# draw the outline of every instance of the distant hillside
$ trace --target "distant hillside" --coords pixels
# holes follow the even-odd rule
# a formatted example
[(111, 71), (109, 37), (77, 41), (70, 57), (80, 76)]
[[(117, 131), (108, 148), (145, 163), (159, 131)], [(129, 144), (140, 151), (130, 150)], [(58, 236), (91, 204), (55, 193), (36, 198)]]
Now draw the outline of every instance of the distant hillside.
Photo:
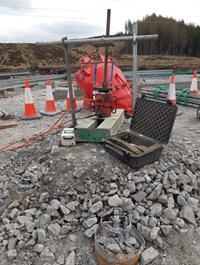
[[(0, 72), (7, 72), (27, 70), (31, 68), (37, 67), (45, 70), (54, 71), (65, 71), (64, 50), (62, 45), (48, 45), (28, 44), (24, 44), (18, 43), (16, 44), (0, 44)], [(173, 69), (176, 71), (182, 71), (189, 70), (200, 69), (200, 58), (190, 57), (182, 57), (153, 55), (147, 56), (143, 55), (138, 57), (138, 69), (166, 69), (168, 68)], [(122, 55), (122, 51), (124, 50), (124, 43), (116, 43), (114, 50), (114, 56), (122, 70), (132, 70), (132, 55)], [(84, 45), (79, 48), (73, 48), (70, 50), (71, 54), (71, 63), (72, 71), (75, 71), (79, 65), (79, 59), (87, 53), (95, 50), (94, 46), (88, 45)], [(105, 50), (101, 47), (98, 51), (102, 52)]]

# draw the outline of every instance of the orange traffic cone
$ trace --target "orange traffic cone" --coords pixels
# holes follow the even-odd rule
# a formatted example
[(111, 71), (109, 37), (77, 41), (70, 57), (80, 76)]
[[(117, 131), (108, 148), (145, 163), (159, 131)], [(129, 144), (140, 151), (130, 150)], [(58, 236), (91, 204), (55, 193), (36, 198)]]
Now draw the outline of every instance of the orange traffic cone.
[(46, 97), (45, 110), (39, 112), (43, 115), (50, 116), (54, 116), (61, 113), (63, 111), (57, 111), (56, 108), (54, 99), (52, 91), (51, 82), (49, 78), (48, 77), (46, 84)]
[(30, 88), (28, 79), (26, 79), (25, 82), (25, 99), (24, 114), (19, 118), (23, 120), (36, 119), (41, 118), (41, 115), (37, 113), (35, 107), (32, 96)]
[(170, 79), (170, 84), (169, 86), (167, 98), (167, 102), (171, 103), (172, 104), (176, 104), (176, 98), (175, 83), (175, 79), (174, 74), (173, 74)]
[(197, 73), (195, 69), (193, 76), (190, 88), (190, 92), (193, 93), (198, 94), (197, 79)]
[[(69, 92), (69, 88), (68, 90), (66, 102), (66, 111), (72, 110), (71, 109), (70, 99)], [(74, 110), (77, 110), (77, 106), (76, 102), (75, 95), (73, 87), (72, 86), (73, 94), (73, 102)]]

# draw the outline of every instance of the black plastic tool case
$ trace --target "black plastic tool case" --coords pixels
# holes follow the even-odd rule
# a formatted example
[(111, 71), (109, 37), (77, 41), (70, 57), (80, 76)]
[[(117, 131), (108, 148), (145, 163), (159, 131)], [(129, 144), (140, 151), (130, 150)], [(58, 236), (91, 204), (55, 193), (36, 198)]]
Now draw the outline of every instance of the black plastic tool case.
[(163, 103), (157, 101), (151, 100), (144, 98), (137, 98), (135, 108), (132, 118), (130, 126), (130, 130), (121, 133), (107, 138), (105, 142), (105, 150), (112, 154), (116, 157), (127, 163), (132, 167), (137, 169), (144, 165), (145, 165), (154, 161), (160, 159), (162, 152), (163, 144), (167, 144), (170, 138), (172, 130), (176, 116), (177, 110), (177, 106)]

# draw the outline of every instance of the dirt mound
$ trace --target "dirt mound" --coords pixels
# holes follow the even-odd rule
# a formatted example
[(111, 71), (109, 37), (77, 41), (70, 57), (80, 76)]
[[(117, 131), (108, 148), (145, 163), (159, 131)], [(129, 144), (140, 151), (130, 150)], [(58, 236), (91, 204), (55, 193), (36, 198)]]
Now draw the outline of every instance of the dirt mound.
[[(7, 44), (0, 44), (0, 72), (7, 72), (28, 70), (32, 67), (37, 67), (46, 70), (65, 71), (64, 53), (64, 49), (62, 45), (52, 45), (34, 44), (12, 43)], [(138, 56), (138, 70), (159, 69), (172, 69), (175, 71), (192, 71), (196, 69), (200, 68), (200, 58), (190, 57), (164, 56), (155, 55), (147, 56), (141, 55), (143, 56)], [(113, 47), (114, 56), (122, 70), (132, 70), (132, 56), (122, 54), (124, 43), (116, 43), (114, 49)], [(96, 48), (90, 45), (84, 45), (77, 48), (70, 48), (72, 70), (75, 71), (79, 65), (78, 66), (79, 59), (87, 53), (91, 52), (96, 50)], [(104, 48), (98, 48), (99, 52), (104, 52)], [(110, 55), (112, 55), (112, 51), (110, 48)]]

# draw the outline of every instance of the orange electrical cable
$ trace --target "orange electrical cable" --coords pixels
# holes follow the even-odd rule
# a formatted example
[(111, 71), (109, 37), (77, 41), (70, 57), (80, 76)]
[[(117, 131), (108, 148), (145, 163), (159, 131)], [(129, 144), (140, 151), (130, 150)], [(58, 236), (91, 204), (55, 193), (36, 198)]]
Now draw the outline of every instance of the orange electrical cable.
[[(37, 135), (33, 137), (29, 138), (23, 143), (19, 145), (12, 148), (7, 148), (10, 147), (12, 145), (16, 144), (22, 141), (23, 140), (14, 141), (6, 146), (0, 149), (0, 153), (2, 153), (10, 151), (14, 151), (16, 150), (27, 146), (32, 142), (37, 139), (54, 130), (54, 129), (58, 129), (62, 127), (66, 124), (72, 121), (71, 119), (68, 120), (59, 124), (57, 123), (62, 119), (63, 119), (67, 112), (66, 112), (61, 115), (61, 116), (54, 124), (45, 131), (44, 132)], [(84, 119), (96, 115), (94, 114), (86, 116), (82, 117), (77, 118), (79, 119)]]
[[(11, 149), (15, 149), (14, 150), (21, 147), (26, 146), (27, 146), (27, 143), (31, 142), (31, 141), (43, 136), (43, 135), (52, 130), (55, 126), (66, 114), (66, 112), (61, 115), (61, 116), (49, 129), (42, 133), (36, 136), (30, 138), (25, 142), (17, 147)], [(20, 141), (15, 141), (0, 149), (0, 152), (11, 151), (10, 149), (5, 149), (8, 147), (14, 144), (21, 142), (23, 140), (18, 140)]]

